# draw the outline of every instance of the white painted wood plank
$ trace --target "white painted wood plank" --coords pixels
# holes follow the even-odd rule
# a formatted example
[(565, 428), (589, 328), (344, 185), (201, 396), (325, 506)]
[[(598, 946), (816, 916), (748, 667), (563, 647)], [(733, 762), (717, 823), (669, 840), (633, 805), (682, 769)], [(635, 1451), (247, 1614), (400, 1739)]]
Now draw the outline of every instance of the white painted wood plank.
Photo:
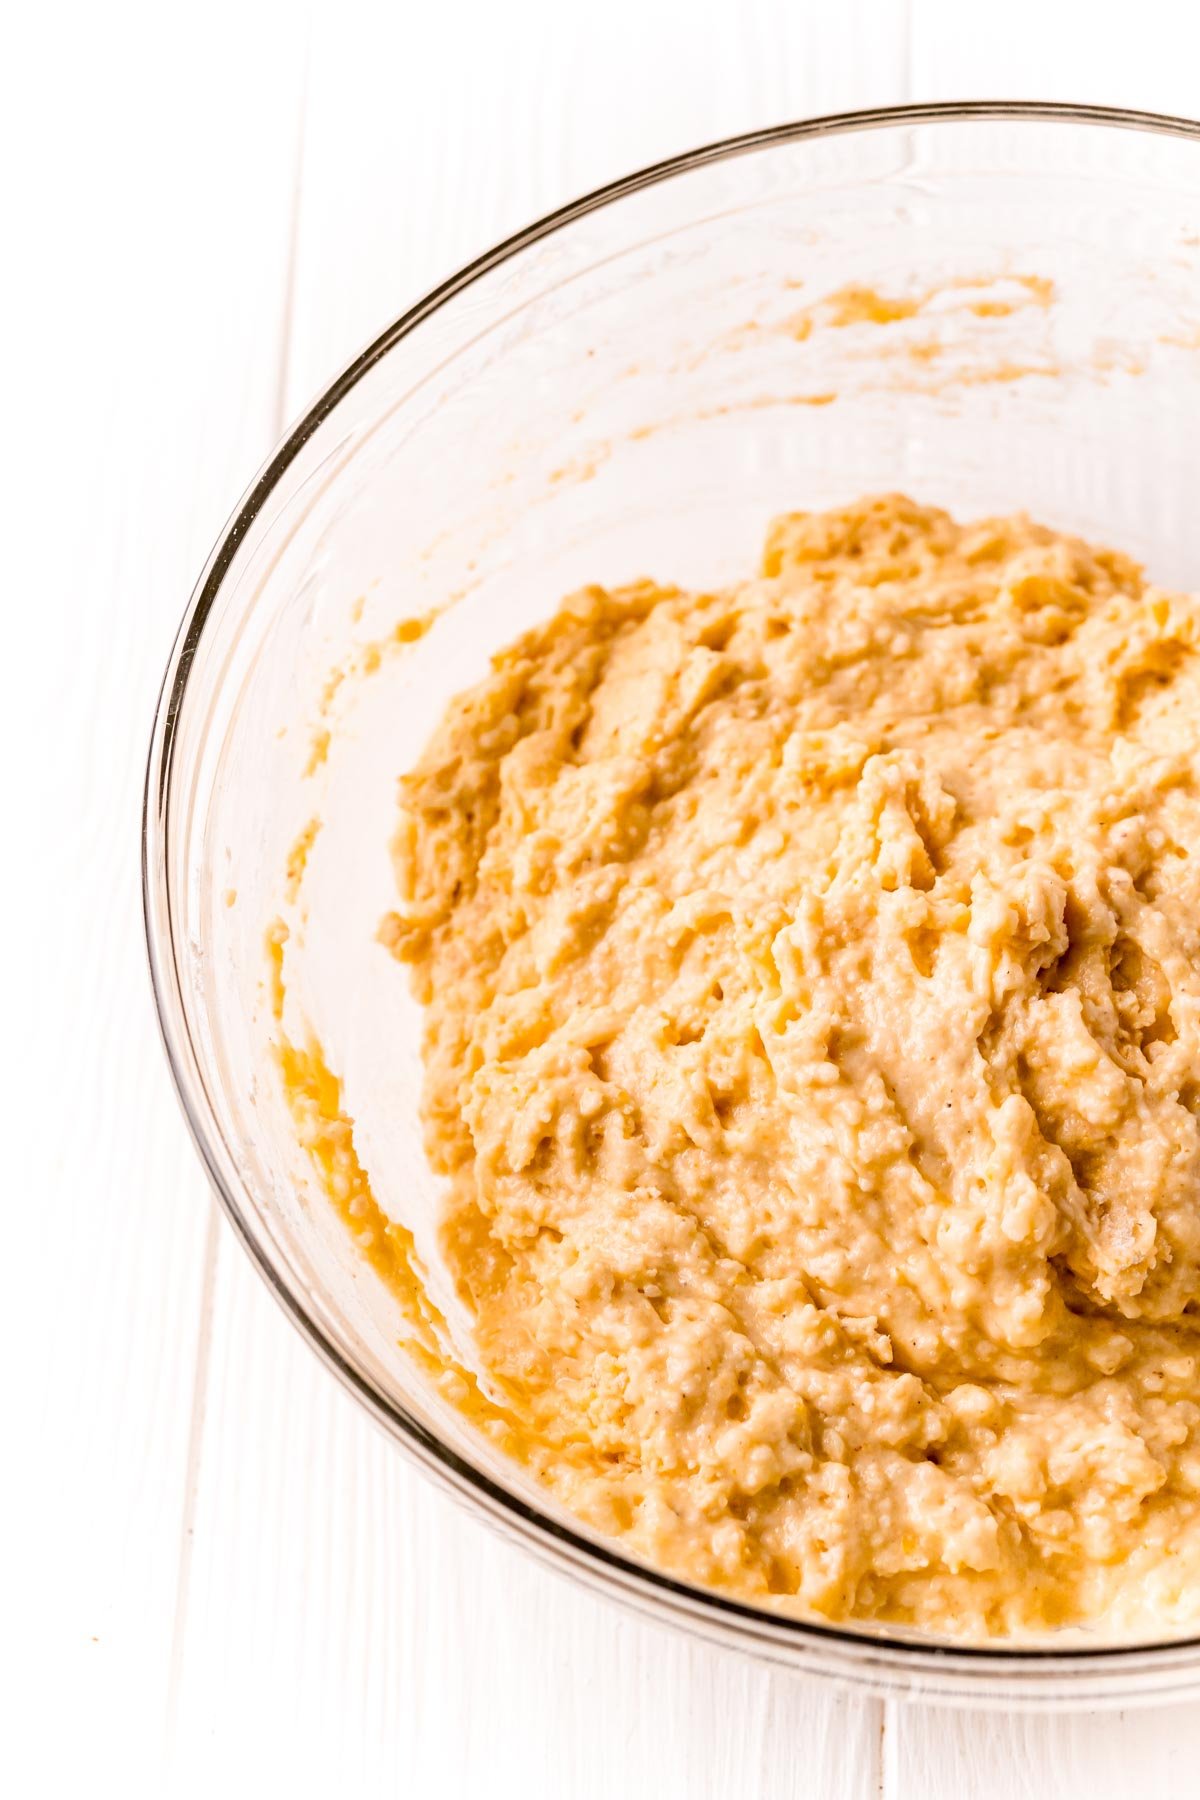
[(1091, 1800), (1125, 1800), (1131, 1791), (1143, 1797), (1195, 1792), (1200, 1728), (1194, 1709), (1176, 1706), (1114, 1713), (1079, 1712), (1053, 1717), (967, 1713), (892, 1705), (885, 1739), (883, 1792), (889, 1800), (1048, 1800), (1050, 1796), (1079, 1795)]
[[(153, 1017), (141, 938), (139, 848), (142, 770), (157, 686), (187, 594), (224, 516), (275, 431), (276, 359), (298, 115), (300, 59), (270, 21), (218, 3), (202, 26), (155, 6), (25, 10), (6, 35), (0, 129), (6, 188), (5, 363), (5, 706), (0, 710), (10, 861), (0, 901), (6, 955), (5, 1084), (10, 1109), (4, 1322), (6, 1481), (4, 1486), (6, 1710), (4, 1769), (22, 1794), (106, 1790), (106, 1773), (119, 1771), (124, 1793), (155, 1792), (166, 1708), (206, 1275), (216, 1242), (210, 1200), (172, 1095)], [(250, 61), (228, 54), (236, 23)]]
[[(483, 1783), (497, 1796), (705, 1798), (870, 1795), (878, 1785), (880, 1709), (665, 1636), (573, 1591), (455, 1514), (374, 1434), (288, 1331), (234, 1247), (222, 1240), (181, 1677), (175, 1780), (188, 1792), (267, 1773), (299, 1795), (324, 1793), (334, 1779), (356, 1794), (462, 1794)], [(452, 6), (391, 18), (373, 11), (369, 59), (346, 12), (317, 14), (308, 102), (287, 403), (293, 414), (358, 346), (427, 286), (484, 246), (575, 193), (684, 146), (805, 110), (897, 97), (903, 69), (903, 15), (857, 2), (832, 13), (761, 0), (740, 10), (718, 5), (572, 9), (528, 3), (504, 8)]]
[(1200, 116), (1200, 12), (1184, 0), (1142, 0), (1134, 7), (1121, 0), (1009, 0), (1002, 6), (963, 8), (960, 0), (910, 0), (912, 99), (1017, 98), (1098, 103)]

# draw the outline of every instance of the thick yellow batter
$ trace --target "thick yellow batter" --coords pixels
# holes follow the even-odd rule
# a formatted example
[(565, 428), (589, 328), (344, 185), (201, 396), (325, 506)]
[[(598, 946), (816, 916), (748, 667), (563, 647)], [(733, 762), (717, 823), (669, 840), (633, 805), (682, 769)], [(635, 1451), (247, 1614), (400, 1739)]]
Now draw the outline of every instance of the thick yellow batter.
[(544, 1478), (579, 1514), (676, 1574), (794, 1610), (997, 1634), (1096, 1618), (1167, 1626), (1200, 1611), (1200, 603), (1153, 589), (1127, 559), (1015, 518), (966, 526), (895, 496), (775, 523), (758, 580), (711, 594), (651, 586), (585, 591), (497, 659), (490, 678), (455, 702), (403, 792), (396, 858), (403, 905), (382, 927), (427, 1008), (427, 1150), (451, 1184), (444, 1249), (476, 1320), (480, 1360)]

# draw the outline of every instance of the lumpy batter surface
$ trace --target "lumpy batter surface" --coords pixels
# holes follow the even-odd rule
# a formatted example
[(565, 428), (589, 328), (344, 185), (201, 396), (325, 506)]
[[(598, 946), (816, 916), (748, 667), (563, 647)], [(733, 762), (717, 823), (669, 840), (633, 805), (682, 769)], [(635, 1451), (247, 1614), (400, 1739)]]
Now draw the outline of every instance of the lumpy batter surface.
[(790, 1610), (988, 1635), (1084, 1621), (1169, 1626), (1200, 1610), (1200, 715), (1199, 602), (1154, 589), (1128, 559), (1014, 517), (968, 524), (894, 496), (775, 522), (757, 579), (717, 592), (589, 588), (496, 659), (490, 677), (456, 701), (403, 791), (395, 857), (403, 903), (380, 934), (411, 970), (425, 1013), (428, 1155), (450, 1183), (443, 1247), (475, 1325), (481, 1368), (525, 1434), (526, 1453), (566, 1505), (673, 1573)]

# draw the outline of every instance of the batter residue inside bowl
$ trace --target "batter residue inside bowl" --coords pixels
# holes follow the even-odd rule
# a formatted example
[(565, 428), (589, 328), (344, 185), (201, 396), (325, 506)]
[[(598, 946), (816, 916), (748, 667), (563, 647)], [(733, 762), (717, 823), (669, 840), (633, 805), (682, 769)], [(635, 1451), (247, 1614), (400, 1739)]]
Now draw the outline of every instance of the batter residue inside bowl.
[(1015, 517), (972, 524), (894, 496), (775, 522), (757, 580), (710, 594), (653, 586), (584, 590), (497, 659), (489, 679), (456, 701), (403, 789), (395, 856), (402, 902), (380, 929), (427, 1009), (425, 1115), (429, 1158), (449, 1182), (443, 1250), (474, 1319), (479, 1360), (522, 1454), (575, 1512), (673, 1573), (800, 1613), (902, 1621), (958, 1634), (1005, 1634), (1103, 1618), (1114, 1627), (1194, 1618), (1200, 1589), (1200, 792), (1200, 603), (1152, 588), (1128, 559)]

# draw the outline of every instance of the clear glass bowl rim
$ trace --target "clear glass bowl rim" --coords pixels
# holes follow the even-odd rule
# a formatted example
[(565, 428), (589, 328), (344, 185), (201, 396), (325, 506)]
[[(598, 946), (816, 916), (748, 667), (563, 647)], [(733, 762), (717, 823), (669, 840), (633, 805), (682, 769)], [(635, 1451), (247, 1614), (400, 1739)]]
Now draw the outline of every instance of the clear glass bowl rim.
[(293, 425), (244, 494), (222, 532), (193, 590), (170, 654), (156, 706), (145, 777), (141, 847), (143, 916), (150, 973), (161, 1036), (186, 1123), (220, 1204), (262, 1279), (291, 1322), (372, 1419), (446, 1490), (545, 1562), (644, 1613), (787, 1664), (806, 1646), (805, 1664), (818, 1668), (821, 1652), (862, 1664), (858, 1678), (878, 1687), (890, 1686), (904, 1669), (916, 1688), (949, 1677), (949, 1691), (965, 1699), (981, 1677), (1008, 1674), (1023, 1691), (1031, 1675), (1075, 1677), (1081, 1699), (1091, 1686), (1087, 1672), (1152, 1681), (1146, 1698), (1163, 1698), (1163, 1687), (1190, 1691), (1199, 1679), (1200, 1637), (1110, 1645), (967, 1644), (781, 1616), (706, 1589), (689, 1586), (543, 1515), (471, 1465), (384, 1392), (334, 1344), (278, 1267), (256, 1227), (254, 1204), (236, 1177), (236, 1161), (208, 1104), (184, 1005), (166, 863), (171, 824), (178, 727), (197, 646), (241, 542), (293, 460), (343, 398), (392, 348), (481, 276), (587, 214), (677, 175), (755, 151), (828, 136), (908, 126), (997, 122), (1091, 126), (1200, 141), (1200, 121), (1144, 111), (1074, 103), (984, 100), (903, 105), (824, 115), (721, 139), (643, 168), (560, 207), (475, 258), (412, 305), (354, 358)]

